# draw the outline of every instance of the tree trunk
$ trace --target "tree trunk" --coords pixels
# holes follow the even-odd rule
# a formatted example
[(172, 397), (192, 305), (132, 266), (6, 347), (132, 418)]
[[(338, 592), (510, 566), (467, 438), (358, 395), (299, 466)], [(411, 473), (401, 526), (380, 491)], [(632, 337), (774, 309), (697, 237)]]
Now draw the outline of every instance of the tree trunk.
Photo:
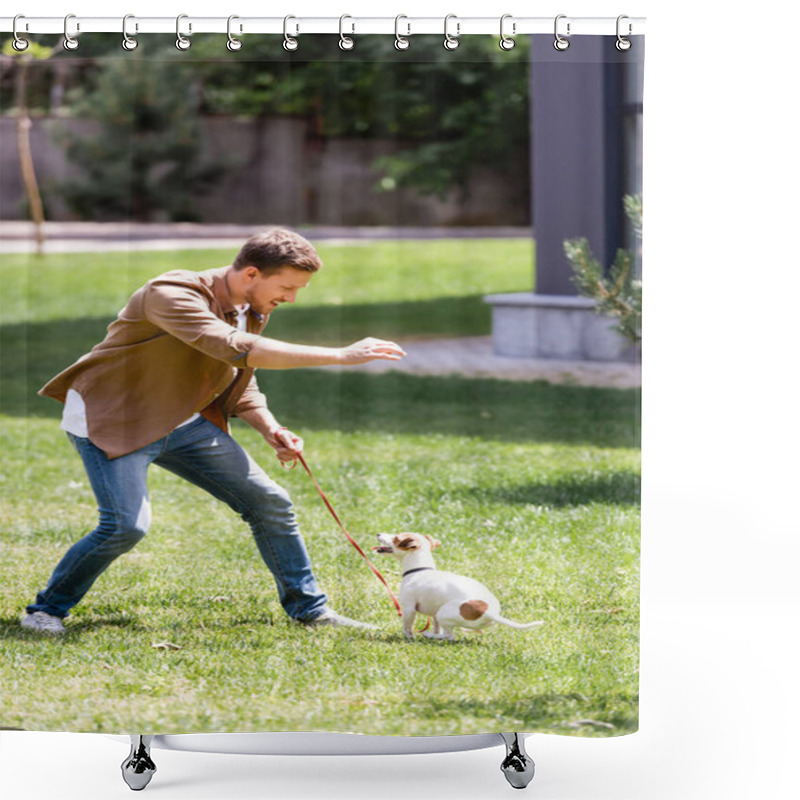
[(32, 125), (27, 108), (27, 65), (25, 55), (19, 58), (16, 85), (17, 125), (17, 142), (21, 173), (28, 199), (32, 219), (34, 223), (37, 256), (43, 253), (44, 236), (43, 224), (44, 220), (43, 205), (35, 173), (30, 141), (30, 130)]

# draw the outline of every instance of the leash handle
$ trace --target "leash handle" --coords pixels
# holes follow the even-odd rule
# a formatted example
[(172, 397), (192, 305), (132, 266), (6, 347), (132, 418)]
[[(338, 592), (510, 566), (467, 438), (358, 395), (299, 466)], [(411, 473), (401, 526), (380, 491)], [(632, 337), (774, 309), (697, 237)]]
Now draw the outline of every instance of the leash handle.
[(384, 577), (371, 562), (363, 550), (349, 533), (346, 529), (327, 497), (319, 485), (302, 454), (296, 453), (297, 457), (314, 484), (324, 503), (348, 540), (366, 562), (372, 571), (382, 583), (390, 596), (399, 616), (402, 616), (402, 611), (399, 603)]

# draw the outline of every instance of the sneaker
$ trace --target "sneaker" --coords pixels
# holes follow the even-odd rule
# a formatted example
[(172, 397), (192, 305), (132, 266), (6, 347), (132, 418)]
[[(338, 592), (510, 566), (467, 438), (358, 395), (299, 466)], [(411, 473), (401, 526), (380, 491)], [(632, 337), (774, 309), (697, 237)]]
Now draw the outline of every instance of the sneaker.
[(28, 613), (21, 621), (21, 626), (37, 632), (58, 635), (65, 633), (65, 628), (60, 618), (42, 611)]
[(318, 616), (307, 621), (303, 620), (301, 624), (311, 627), (326, 626), (343, 627), (347, 627), (370, 630), (378, 630), (377, 626), (357, 621), (341, 615), (330, 609), (326, 609)]

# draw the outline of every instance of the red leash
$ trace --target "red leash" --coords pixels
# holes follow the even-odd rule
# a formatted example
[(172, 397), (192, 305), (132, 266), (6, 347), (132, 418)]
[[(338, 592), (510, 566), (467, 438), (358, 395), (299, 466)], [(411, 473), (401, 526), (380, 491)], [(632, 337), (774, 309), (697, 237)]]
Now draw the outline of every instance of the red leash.
[(366, 562), (372, 571), (384, 585), (392, 600), (399, 616), (402, 616), (400, 604), (391, 590), (386, 580), (369, 559), (363, 550), (348, 532), (328, 499), (316, 480), (302, 455), (297, 453), (297, 457), (311, 479), (326, 506), (348, 540), (358, 552)]

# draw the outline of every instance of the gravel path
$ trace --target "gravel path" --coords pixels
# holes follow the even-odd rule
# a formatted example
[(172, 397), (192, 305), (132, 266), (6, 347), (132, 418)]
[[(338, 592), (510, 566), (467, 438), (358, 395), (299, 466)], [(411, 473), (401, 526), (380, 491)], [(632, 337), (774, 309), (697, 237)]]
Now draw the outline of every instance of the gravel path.
[(494, 354), (490, 336), (399, 342), (408, 355), (400, 362), (377, 361), (356, 367), (335, 367), (326, 369), (348, 369), (375, 373), (396, 370), (421, 375), (459, 374), (474, 377), (489, 377), (510, 380), (545, 380), (553, 383), (616, 388), (633, 388), (641, 386), (641, 364), (614, 362), (581, 362), (499, 356)]

